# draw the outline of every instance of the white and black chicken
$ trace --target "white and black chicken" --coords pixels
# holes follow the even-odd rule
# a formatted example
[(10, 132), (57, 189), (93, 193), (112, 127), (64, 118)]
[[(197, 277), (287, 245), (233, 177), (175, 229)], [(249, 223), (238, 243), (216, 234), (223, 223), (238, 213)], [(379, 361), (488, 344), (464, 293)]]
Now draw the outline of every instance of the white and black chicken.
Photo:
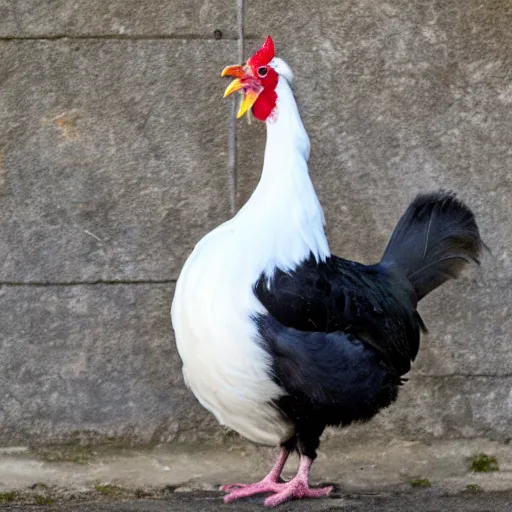
[[(235, 78), (224, 94), (238, 92), (243, 95), (239, 117), (251, 108), (253, 116), (267, 125), (267, 139), (261, 179), (252, 196), (235, 216), (209, 233), (196, 246), (184, 266), (178, 281), (172, 308), (172, 319), (186, 382), (199, 401), (222, 423), (256, 443), (281, 446), (281, 452), (271, 472), (259, 483), (224, 485), (226, 503), (258, 493), (271, 493), (264, 504), (272, 507), (291, 499), (326, 496), (332, 488), (310, 489), (309, 472), (326, 425), (342, 426), (369, 419), (396, 399), (403, 375), (408, 372), (419, 348), (420, 334), (424, 326), (416, 307), (420, 300), (451, 277), (456, 277), (467, 262), (477, 261), (483, 245), (472, 211), (451, 193), (438, 192), (417, 196), (399, 221), (379, 263), (367, 266), (332, 255), (324, 230), (324, 215), (308, 173), (309, 141), (291, 89), (292, 71), (284, 61), (274, 57), (274, 43), (269, 36), (261, 48), (242, 66), (227, 66), (221, 75)], [(285, 483), (279, 477), (288, 456), (295, 449), (301, 458), (297, 476)]]

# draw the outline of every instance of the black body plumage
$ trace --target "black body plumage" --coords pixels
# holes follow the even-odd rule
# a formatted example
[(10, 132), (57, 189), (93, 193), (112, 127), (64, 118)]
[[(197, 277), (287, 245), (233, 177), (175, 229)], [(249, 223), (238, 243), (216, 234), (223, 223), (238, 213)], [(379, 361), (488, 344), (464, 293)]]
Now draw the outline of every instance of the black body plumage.
[(272, 377), (283, 390), (283, 396), (274, 403), (284, 416), (295, 425), (296, 433), (285, 445), (290, 448), (297, 447), (301, 453), (314, 459), (321, 434), (327, 425), (346, 425), (352, 422), (367, 420), (396, 399), (402, 376), (407, 373), (419, 349), (420, 333), (424, 326), (416, 308), (419, 300), (450, 278), (456, 276), (468, 261), (477, 261), (482, 244), (474, 216), (468, 207), (449, 193), (440, 192), (417, 197), (398, 222), (380, 263), (368, 266), (332, 256), (322, 263), (310, 257), (291, 272), (276, 270), (273, 276), (262, 275), (254, 287), (255, 293), (268, 312), (256, 318), (261, 341), (272, 359)]

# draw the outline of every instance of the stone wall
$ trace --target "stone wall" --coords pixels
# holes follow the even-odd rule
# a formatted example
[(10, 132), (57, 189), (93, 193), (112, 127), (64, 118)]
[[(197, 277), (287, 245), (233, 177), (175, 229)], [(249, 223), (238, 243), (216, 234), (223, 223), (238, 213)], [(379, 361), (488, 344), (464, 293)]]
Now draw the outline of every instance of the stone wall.
[[(227, 83), (219, 76), (223, 66), (237, 62), (237, 1), (70, 1), (0, 0), (0, 367), (0, 444), (119, 440), (138, 443), (222, 439), (223, 432), (183, 386), (169, 318), (173, 287), (181, 266), (199, 238), (229, 216), (230, 185), (228, 144), (231, 107), (221, 96)], [(483, 436), (496, 439), (512, 438), (512, 176), (512, 5), (508, 0), (481, 2), (458, 0), (451, 2), (357, 0), (312, 2), (246, 0), (244, 32), (247, 55), (272, 33), (279, 53), (295, 70), (295, 91), (312, 144), (311, 173), (325, 210), (333, 253), (370, 263), (378, 258), (399, 215), (418, 191), (452, 188), (474, 209), (490, 251), (479, 268), (428, 296), (420, 310), (430, 329), (398, 404), (355, 432), (414, 438)], [(237, 124), (237, 200), (241, 206), (255, 186), (261, 168), (265, 136), (262, 124)]]

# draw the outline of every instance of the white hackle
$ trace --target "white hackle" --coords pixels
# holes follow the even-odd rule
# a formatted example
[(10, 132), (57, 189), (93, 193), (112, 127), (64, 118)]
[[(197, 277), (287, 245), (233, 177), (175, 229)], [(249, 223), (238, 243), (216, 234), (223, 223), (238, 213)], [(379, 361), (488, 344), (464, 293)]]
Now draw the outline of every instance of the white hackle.
[(267, 137), (262, 175), (258, 185), (251, 197), (229, 225), (241, 226), (240, 241), (252, 245), (258, 254), (252, 255), (259, 260), (255, 263), (259, 271), (271, 276), (276, 266), (284, 271), (291, 270), (311, 254), (320, 262), (330, 255), (328, 243), (324, 231), (324, 216), (308, 172), (308, 162), (310, 147), (309, 139), (302, 122), (290, 85), (284, 76), (293, 77), (290, 68), (280, 59), (274, 59), (273, 63), (277, 61), (276, 70), (282, 70), (286, 75), (280, 76), (276, 91), (278, 100), (276, 108), (267, 122)]
[(275, 70), (281, 73), (276, 90), (278, 97), (276, 110), (267, 122), (267, 140), (263, 170), (260, 182), (250, 199), (234, 218), (218, 227), (199, 242), (184, 266), (177, 284), (172, 309), (172, 318), (179, 353), (184, 363), (183, 372), (187, 383), (203, 406), (212, 412), (218, 420), (253, 441), (265, 444), (276, 444), (289, 438), (293, 429), (270, 403), (283, 392), (271, 379), (270, 357), (260, 345), (253, 317), (266, 311), (253, 292), (253, 286), (263, 272), (270, 280), (275, 269), (292, 270), (312, 253), (319, 262), (329, 256), (329, 249), (323, 228), (324, 220), (322, 210), (308, 174), (309, 140), (303, 125), (288, 81), (292, 78), (291, 70), (283, 61), (275, 59)]

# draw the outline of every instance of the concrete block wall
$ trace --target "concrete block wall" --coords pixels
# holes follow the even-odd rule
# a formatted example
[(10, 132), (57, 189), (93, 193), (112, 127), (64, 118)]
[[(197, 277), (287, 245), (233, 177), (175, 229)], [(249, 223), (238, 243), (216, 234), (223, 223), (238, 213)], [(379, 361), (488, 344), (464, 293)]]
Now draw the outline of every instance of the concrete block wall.
[[(237, 1), (68, 1), (0, 0), (0, 403), (0, 445), (116, 441), (135, 443), (220, 440), (224, 433), (184, 387), (169, 318), (174, 283), (183, 262), (199, 238), (230, 215), (229, 138), (231, 107), (221, 96), (226, 85), (219, 75), (225, 65), (237, 62)], [(512, 131), (512, 8), (509, 2), (426, 2), (422, 0), (291, 2), (245, 0), (246, 56), (270, 33), (276, 41), (278, 52), (292, 66), (299, 105), (312, 142), (311, 173), (325, 210), (333, 252), (368, 263), (377, 260), (399, 215), (418, 191), (451, 187), (474, 209), (491, 252), (481, 266), (433, 294), (420, 308), (432, 334), (424, 338), (421, 353), (397, 404), (366, 426), (354, 429), (355, 435), (375, 434), (412, 438), (480, 436), (504, 440), (512, 437)], [(247, 200), (259, 177), (265, 140), (264, 125), (242, 121), (237, 124), (237, 205)]]

